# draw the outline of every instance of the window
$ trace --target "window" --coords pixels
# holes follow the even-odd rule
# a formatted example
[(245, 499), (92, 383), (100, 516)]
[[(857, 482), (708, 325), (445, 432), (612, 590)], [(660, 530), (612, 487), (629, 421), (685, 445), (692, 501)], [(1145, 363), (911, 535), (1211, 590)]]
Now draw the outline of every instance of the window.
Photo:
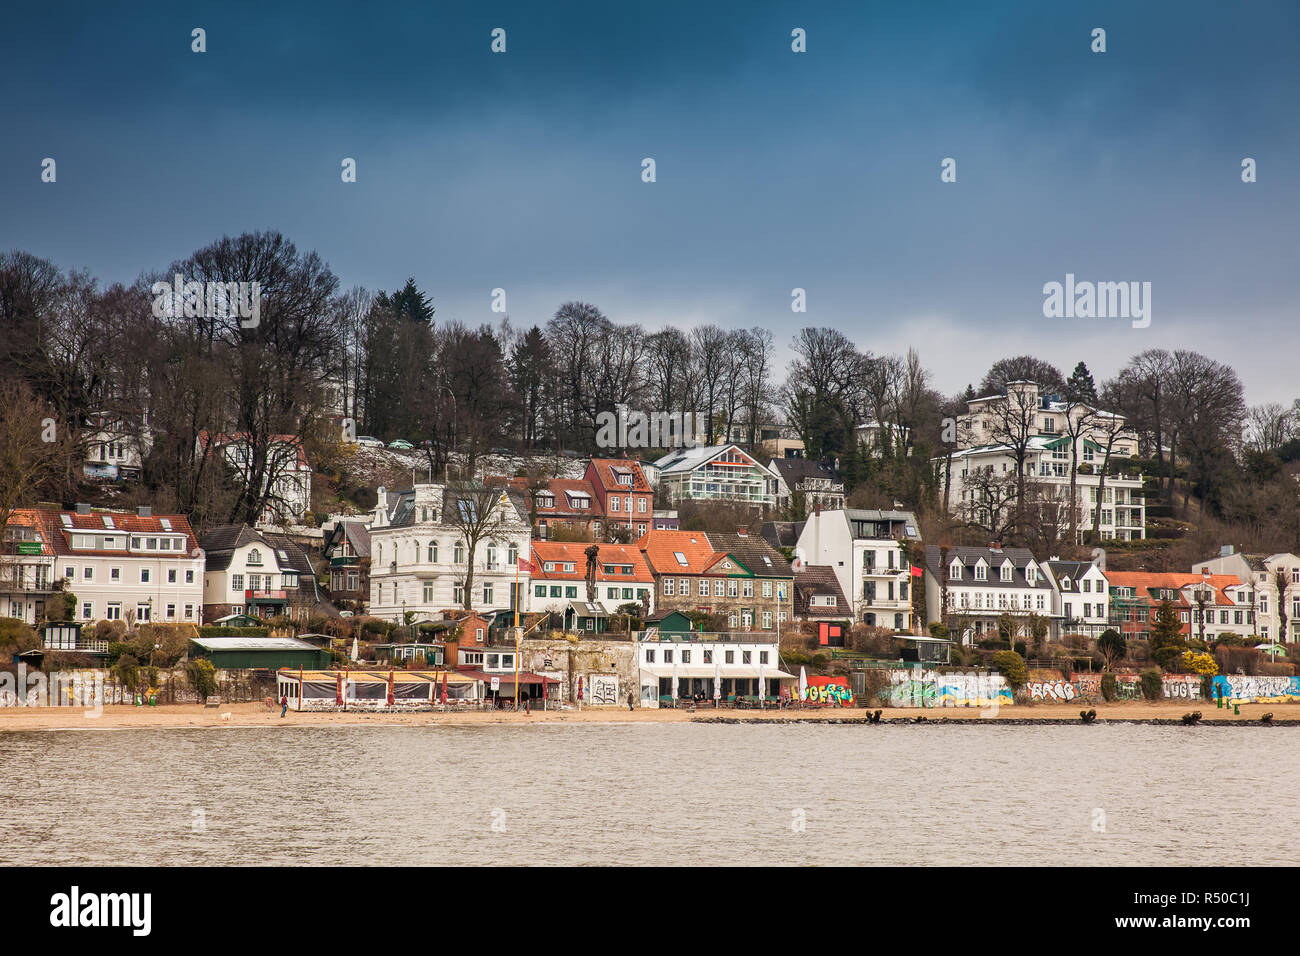
[(684, 664), (689, 664), (691, 660), (691, 651), (688, 649), (682, 649), (681, 662)]
[(263, 562), (261, 553), (259, 549), (255, 548), (249, 551), (245, 564), (251, 566), (260, 566)]
[(465, 546), (463, 541), (459, 540), (455, 542), (454, 551), (454, 563), (461, 564), (465, 562)]
[(732, 597), (738, 597), (738, 581), (735, 579), (728, 579), (727, 584), (727, 596)]
[(771, 598), (773, 594), (772, 582), (769, 580), (764, 580), (761, 584), (761, 596), (765, 598)]
[(751, 580), (744, 580), (742, 588), (742, 596), (749, 598), (754, 596), (754, 582)]
[(667, 647), (664, 651), (664, 663), (672, 663), (674, 659), (674, 653), (672, 649), (667, 649)]
[(177, 571), (174, 569), (168, 569), (167, 574), (167, 583), (172, 584), (177, 583)]
[(735, 651), (730, 649), (725, 651), (725, 663), (729, 665), (734, 663), (735, 655)]
[(121, 578), (121, 569), (115, 567), (110, 569), (110, 582), (118, 582)]
[(546, 584), (540, 584), (533, 588), (533, 597), (537, 597), (542, 598), (546, 597)]
[(166, 604), (166, 617), (169, 619), (174, 619), (176, 615), (176, 604)]
[(578, 589), (576, 585), (574, 586), (565, 586), (565, 597), (568, 599), (576, 599), (578, 596)]
[(136, 609), (136, 618), (138, 622), (148, 622), (151, 618), (151, 605), (147, 603), (138, 603)]
[(433, 596), (434, 590), (432, 582), (423, 582), (422, 597), (424, 603), (428, 604), (433, 602), (434, 598)]
[(122, 607), (120, 603), (109, 603), (106, 608), (105, 618), (108, 620), (120, 620), (122, 616)]
[(507, 550), (507, 563), (510, 568), (517, 566), (519, 558), (519, 552), (518, 545), (514, 543), (509, 543)]
[(89, 620), (93, 615), (93, 602), (84, 602), (82, 605), (82, 618)]
[(685, 596), (689, 596), (690, 592), (690, 581), (686, 577), (679, 580), (679, 593)]
[(975, 579), (980, 581), (987, 580), (987, 567), (982, 563), (976, 564), (974, 573)]
[(769, 630), (772, 628), (772, 611), (762, 611), (762, 629)]
[(676, 584), (675, 579), (665, 577), (663, 580), (663, 594), (666, 596), (674, 596)]
[(458, 606), (463, 606), (464, 602), (464, 596), (465, 592), (463, 583), (456, 583), (453, 587), (453, 603)]
[(713, 586), (713, 595), (719, 597), (724, 596), (726, 583), (724, 579), (715, 579)]
[(244, 575), (240, 574), (231, 574), (231, 590), (236, 591), (240, 591), (244, 590)]
[(191, 604), (186, 604), (184, 607), (184, 617), (188, 620), (193, 618), (193, 614), (194, 606)]
[(646, 663), (655, 663), (656, 655), (656, 650), (653, 648), (645, 648), (645, 659)]
[(647, 512), (647, 499), (641, 496), (638, 500), (638, 512), (643, 513)]
[(150, 583), (150, 568), (140, 568), (140, 583)]
[(713, 651), (710, 649), (703, 649), (703, 664), (713, 664)]
[(710, 582), (706, 579), (700, 579), (698, 583), (698, 592), (700, 597), (707, 597), (710, 593)]
[(435, 541), (430, 541), (426, 547), (426, 563), (438, 563), (438, 543)]
[(560, 598), (562, 594), (562, 590), (561, 586), (556, 585), (550, 587), (550, 598)]
[(611, 512), (620, 512), (620, 503), (621, 499), (617, 496), (611, 496), (609, 499)]
[(93, 568), (89, 567), (83, 567), (83, 580), (89, 581), (94, 579)]

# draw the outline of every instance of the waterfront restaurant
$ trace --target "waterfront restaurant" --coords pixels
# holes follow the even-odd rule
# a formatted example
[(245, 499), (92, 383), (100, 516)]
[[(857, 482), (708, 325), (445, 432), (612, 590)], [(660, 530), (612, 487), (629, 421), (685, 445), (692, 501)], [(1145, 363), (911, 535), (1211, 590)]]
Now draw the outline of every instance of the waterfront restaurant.
[[(720, 703), (733, 704), (743, 699), (756, 701), (759, 693), (770, 703), (777, 703), (782, 695), (783, 682), (794, 681), (795, 676), (781, 669), (778, 645), (775, 640), (764, 640), (762, 632), (700, 633), (686, 635), (647, 631), (641, 634), (637, 643), (642, 707), (672, 706), (683, 700), (713, 701), (716, 678), (721, 677)], [(676, 695), (673, 688), (675, 673), (677, 682)]]
[(300, 670), (285, 668), (277, 672), (277, 700), (286, 696), (290, 709), (297, 711), (327, 711), (351, 709), (375, 709), (389, 706), (390, 676), (392, 681), (393, 706), (403, 709), (429, 709), (440, 703), (445, 678), (448, 706), (467, 706), (479, 704), (483, 696), (483, 683), (468, 675), (452, 670), (425, 670), (419, 671), (368, 669), (340, 671), (334, 670)]

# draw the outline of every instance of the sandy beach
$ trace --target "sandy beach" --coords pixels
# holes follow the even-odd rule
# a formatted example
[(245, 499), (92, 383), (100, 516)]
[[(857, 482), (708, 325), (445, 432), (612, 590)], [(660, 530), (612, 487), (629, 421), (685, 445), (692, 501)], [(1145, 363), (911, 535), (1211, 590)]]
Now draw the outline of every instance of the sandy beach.
[[(110, 706), (94, 717), (79, 708), (0, 708), (0, 731), (160, 728), (209, 728), (286, 727), (348, 725), (370, 726), (383, 725), (413, 726), (441, 724), (458, 726), (555, 723), (668, 723), (718, 719), (746, 722), (831, 721), (866, 721), (867, 709), (851, 708), (768, 711), (718, 709), (635, 709), (605, 707), (526, 713), (504, 711), (397, 713), (290, 712), (284, 719), (260, 702), (206, 708), (199, 705)], [(1119, 702), (1111, 704), (1042, 704), (1002, 707), (994, 715), (975, 708), (884, 708), (881, 723), (911, 721), (922, 715), (929, 721), (1065, 721), (1078, 722), (1081, 709), (1096, 709), (1098, 721), (1180, 721), (1184, 713), (1199, 710), (1206, 721), (1258, 722), (1265, 713), (1273, 713), (1276, 723), (1300, 726), (1300, 704), (1242, 704), (1236, 716), (1230, 708), (1218, 709), (1211, 702)]]

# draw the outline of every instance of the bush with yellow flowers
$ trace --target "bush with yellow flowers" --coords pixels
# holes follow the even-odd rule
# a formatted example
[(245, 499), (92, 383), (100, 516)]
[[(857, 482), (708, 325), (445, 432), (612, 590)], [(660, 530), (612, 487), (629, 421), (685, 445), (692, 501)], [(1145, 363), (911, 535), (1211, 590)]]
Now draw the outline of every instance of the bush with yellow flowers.
[(1213, 656), (1207, 653), (1199, 653), (1189, 650), (1182, 654), (1180, 660), (1184, 668), (1195, 674), (1206, 675), (1216, 675), (1218, 670), (1216, 662)]

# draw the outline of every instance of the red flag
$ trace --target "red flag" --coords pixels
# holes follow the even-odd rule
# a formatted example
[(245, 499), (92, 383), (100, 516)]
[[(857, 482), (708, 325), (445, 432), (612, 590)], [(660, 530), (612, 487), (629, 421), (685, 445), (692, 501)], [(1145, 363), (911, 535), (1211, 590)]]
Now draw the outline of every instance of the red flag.
[(341, 707), (343, 703), (343, 697), (344, 679), (343, 672), (336, 672), (336, 704)]
[(583, 678), (580, 676), (578, 680), (577, 691), (577, 698), (580, 702), (583, 698)]
[(394, 691), (394, 672), (392, 667), (390, 665), (390, 674), (388, 679), (387, 694), (387, 705), (392, 706), (395, 700)]

